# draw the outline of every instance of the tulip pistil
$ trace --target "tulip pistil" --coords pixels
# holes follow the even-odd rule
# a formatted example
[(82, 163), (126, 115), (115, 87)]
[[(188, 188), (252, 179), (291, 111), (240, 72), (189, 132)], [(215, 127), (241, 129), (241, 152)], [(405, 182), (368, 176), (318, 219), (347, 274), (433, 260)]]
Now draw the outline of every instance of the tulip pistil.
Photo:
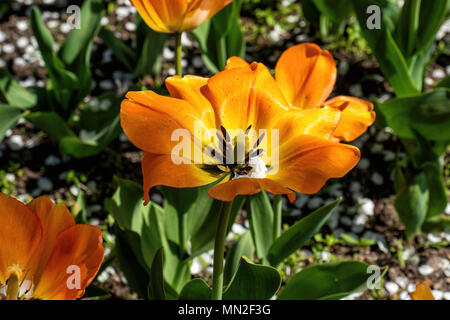
[(6, 299), (9, 300), (18, 300), (19, 296), (19, 281), (18, 277), (16, 273), (13, 273), (7, 281), (6, 286), (7, 284), (6, 293)]
[(262, 133), (254, 144), (252, 148), (249, 148), (249, 140), (248, 135), (252, 126), (250, 125), (243, 134), (238, 135), (232, 139), (227, 130), (221, 125), (221, 130), (216, 132), (219, 147), (216, 149), (209, 147), (209, 154), (218, 161), (215, 165), (204, 165), (203, 168), (209, 171), (215, 171), (218, 169), (223, 172), (229, 172), (231, 180), (244, 177), (264, 178), (267, 170), (265, 163), (262, 161), (261, 157), (264, 153), (263, 148), (258, 148), (265, 136), (265, 133)]

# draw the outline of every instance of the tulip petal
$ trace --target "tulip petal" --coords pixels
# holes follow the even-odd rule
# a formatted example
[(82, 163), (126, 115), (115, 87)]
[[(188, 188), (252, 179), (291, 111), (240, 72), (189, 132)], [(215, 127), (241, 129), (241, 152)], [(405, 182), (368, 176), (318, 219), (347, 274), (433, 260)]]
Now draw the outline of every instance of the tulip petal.
[(287, 101), (294, 107), (302, 109), (317, 107), (322, 104), (332, 91), (335, 83), (337, 74), (335, 62), (330, 53), (326, 50), (322, 50), (316, 44), (308, 43), (304, 43), (290, 48), (285, 51), (278, 60), (275, 71), (275, 78)]
[(195, 29), (197, 27), (212, 17), (226, 6), (232, 2), (232, 0), (192, 0), (188, 9), (188, 12), (185, 17), (180, 31), (187, 31)]
[(149, 192), (152, 187), (162, 185), (172, 187), (183, 188), (196, 187), (205, 185), (213, 182), (220, 178), (220, 176), (209, 173), (195, 164), (183, 164), (185, 163), (175, 164), (172, 160), (171, 155), (167, 155), (153, 154), (145, 152), (142, 162), (143, 184), (145, 205), (150, 201)]
[(37, 214), (41, 222), (43, 233), (39, 248), (37, 248), (35, 253), (32, 258), (30, 265), (31, 272), (33, 275), (33, 280), (37, 283), (54, 248), (57, 236), (60, 232), (76, 224), (73, 217), (69, 210), (62, 204), (55, 205), (48, 197), (39, 197), (28, 204), (27, 207)]
[(169, 29), (166, 24), (159, 15), (159, 14), (148, 1), (140, 0), (130, 0), (137, 10), (142, 18), (149, 27), (157, 32), (170, 33), (172, 32)]
[(412, 293), (411, 294), (411, 299), (414, 300), (435, 300), (435, 299), (430, 288), (431, 281), (427, 280), (420, 283), (416, 285), (416, 290)]
[(235, 56), (228, 58), (227, 63), (225, 69), (226, 70), (228, 70), (236, 68), (241, 68), (245, 67), (249, 68), (251, 66), (245, 60), (239, 57)]
[(214, 110), (206, 97), (201, 92), (201, 88), (207, 84), (208, 78), (189, 75), (187, 75), (182, 78), (178, 76), (168, 77), (165, 82), (167, 89), (172, 97), (183, 100), (188, 102), (198, 110), (199, 116), (207, 128), (216, 128)]
[(126, 135), (134, 145), (143, 150), (148, 152), (166, 154), (170, 154), (174, 146), (178, 144), (175, 137), (173, 142), (172, 136), (176, 130), (183, 130), (194, 139), (194, 133), (200, 129), (205, 129), (204, 133), (208, 127), (203, 122), (204, 117), (208, 122), (208, 106), (193, 106), (188, 102), (178, 99), (159, 95), (151, 91), (143, 91), (141, 92), (128, 92), (127, 96), (128, 100), (124, 100), (121, 105), (121, 125)]
[(360, 153), (359, 149), (353, 146), (339, 143), (311, 136), (299, 136), (282, 145), (281, 144), (279, 153), (280, 157), (279, 167), (272, 172), (270, 170), (267, 177), (290, 189), (307, 194), (312, 194), (317, 192), (321, 189), (328, 179), (333, 178), (342, 177), (352, 169), (358, 162), (360, 158)]
[(300, 135), (307, 135), (329, 139), (336, 129), (336, 128), (340, 122), (342, 112), (338, 108), (324, 107), (323, 108), (302, 110), (292, 110), (281, 119), (274, 127), (279, 129), (280, 143), (288, 143), (290, 139), (294, 138)]
[(280, 112), (288, 110), (287, 103), (272, 76), (265, 66), (261, 64), (253, 63), (250, 68), (235, 68), (223, 71), (208, 80), (208, 84), (201, 89), (204, 96), (209, 100), (215, 111), (217, 117), (216, 121), (229, 130), (245, 130), (250, 124), (255, 129), (268, 129), (278, 119)]
[(366, 131), (368, 127), (374, 123), (376, 116), (373, 110), (373, 104), (367, 101), (358, 98), (346, 96), (338, 96), (324, 103), (325, 105), (333, 107), (338, 107), (346, 103), (348, 104), (343, 111), (341, 119), (333, 135), (337, 140), (353, 141)]
[(103, 259), (104, 251), (102, 243), (102, 235), (99, 228), (91, 225), (73, 225), (73, 226), (59, 233), (56, 239), (56, 244), (51, 255), (39, 282), (38, 282), (33, 295), (35, 298), (47, 300), (71, 300), (79, 298), (83, 295), (86, 287), (92, 282), (100, 267)]
[(210, 189), (209, 188), (208, 194), (213, 198), (218, 200), (227, 202), (232, 201), (238, 195), (250, 195), (258, 193), (262, 190), (265, 190), (273, 194), (287, 194), (291, 202), (295, 201), (296, 196), (295, 192), (284, 187), (278, 183), (269, 179), (240, 178), (232, 180), (226, 182), (218, 184)]
[[(0, 284), (4, 284), (9, 277), (11, 272), (10, 268), (16, 266), (18, 271), (27, 272), (28, 270), (31, 258), (39, 245), (42, 235), (42, 230), (38, 216), (32, 211), (19, 201), (0, 192)], [(25, 274), (18, 274), (20, 281), (24, 279)]]

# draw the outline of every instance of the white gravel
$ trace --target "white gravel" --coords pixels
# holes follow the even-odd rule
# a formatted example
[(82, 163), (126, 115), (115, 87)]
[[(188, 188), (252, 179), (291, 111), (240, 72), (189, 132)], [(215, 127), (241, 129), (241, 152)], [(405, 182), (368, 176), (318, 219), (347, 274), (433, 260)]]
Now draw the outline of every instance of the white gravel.
[(432, 268), (431, 266), (424, 264), (426, 265), (423, 265), (419, 266), (418, 270), (421, 275), (426, 276), (427, 276), (434, 272), (433, 266)]

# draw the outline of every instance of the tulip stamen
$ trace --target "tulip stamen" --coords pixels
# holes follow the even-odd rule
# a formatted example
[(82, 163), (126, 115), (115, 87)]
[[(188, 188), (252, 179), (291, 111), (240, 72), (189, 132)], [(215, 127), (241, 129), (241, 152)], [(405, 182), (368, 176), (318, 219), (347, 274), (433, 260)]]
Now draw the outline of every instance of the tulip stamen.
[(204, 165), (203, 170), (214, 171), (218, 169), (223, 172), (228, 172), (230, 175), (230, 179), (251, 176), (255, 173), (255, 166), (258, 167), (257, 177), (264, 176), (267, 170), (265, 164), (260, 158), (264, 154), (264, 150), (258, 147), (265, 137), (265, 132), (261, 134), (251, 149), (248, 148), (248, 135), (253, 125), (249, 125), (243, 135), (239, 135), (231, 139), (231, 137), (227, 130), (222, 125), (220, 128), (220, 133), (218, 130), (216, 133), (218, 140), (218, 149), (208, 146), (206, 150), (218, 163), (215, 165)]

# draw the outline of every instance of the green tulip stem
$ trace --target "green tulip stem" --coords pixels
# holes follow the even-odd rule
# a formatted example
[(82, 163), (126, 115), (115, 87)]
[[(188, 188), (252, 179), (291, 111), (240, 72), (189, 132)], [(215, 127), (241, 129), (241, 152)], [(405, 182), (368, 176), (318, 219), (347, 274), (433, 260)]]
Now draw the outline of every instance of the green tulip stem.
[(182, 32), (178, 32), (180, 33), (176, 33), (176, 53), (175, 51), (176, 57), (176, 74), (181, 77), (183, 76), (182, 67), (182, 40), (181, 42), (182, 36)]
[(280, 195), (275, 195), (274, 198), (273, 207), (274, 215), (274, 219), (273, 228), (274, 226), (273, 233), (273, 239), (274, 241), (279, 237), (281, 233), (282, 215), (282, 196)]
[(223, 202), (221, 208), (215, 239), (214, 254), (213, 277), (212, 300), (222, 300), (223, 282), (224, 258), (225, 242), (230, 216), (232, 206), (232, 202)]

